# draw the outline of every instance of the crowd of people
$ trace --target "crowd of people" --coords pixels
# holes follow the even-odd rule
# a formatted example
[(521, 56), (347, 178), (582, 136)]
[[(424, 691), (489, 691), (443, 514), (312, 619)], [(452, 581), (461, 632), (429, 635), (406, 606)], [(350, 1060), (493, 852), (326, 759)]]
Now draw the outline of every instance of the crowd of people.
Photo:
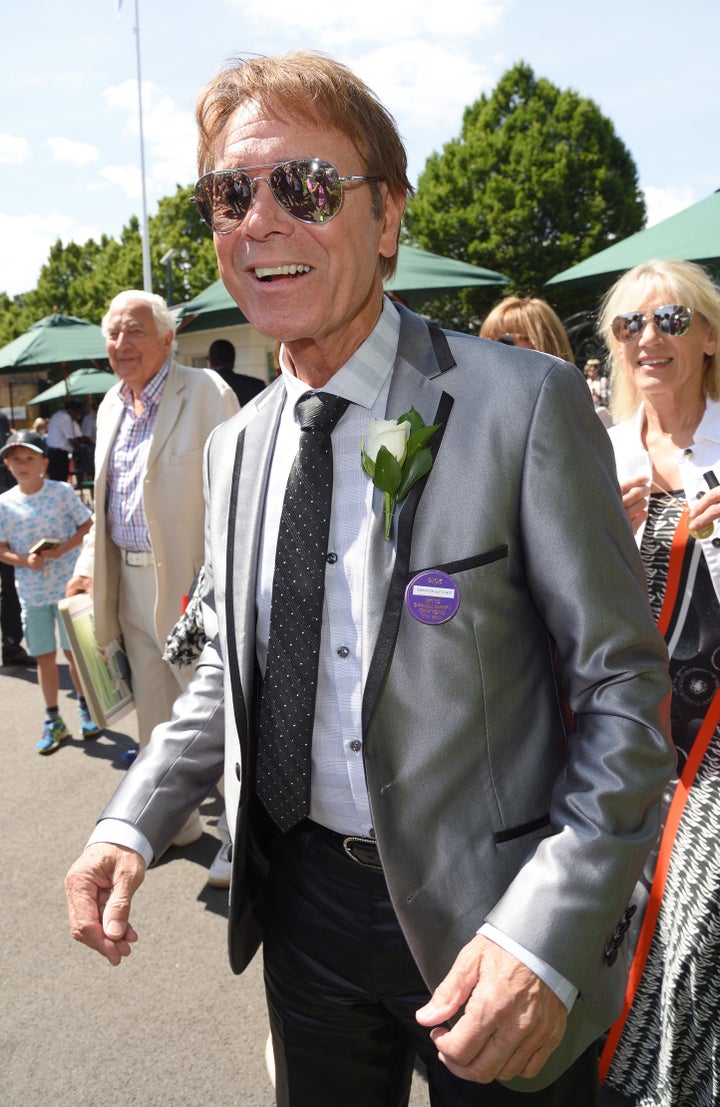
[[(219, 784), (228, 818), (210, 879), (230, 887), (230, 967), (240, 974), (262, 944), (277, 1100), (280, 1107), (402, 1107), (419, 1057), (434, 1107), (525, 1104), (540, 1107), (712, 1107), (720, 1086), (716, 989), (720, 747), (719, 599), (720, 437), (718, 433), (720, 294), (703, 268), (684, 262), (649, 262), (626, 273), (606, 295), (600, 327), (611, 369), (591, 358), (579, 373), (561, 319), (543, 299), (506, 298), (486, 317), (478, 337), (448, 332), (383, 295), (383, 281), (393, 273), (408, 182), (406, 156), (395, 122), (371, 90), (346, 67), (322, 55), (300, 53), (230, 63), (199, 99), (198, 212), (212, 229), (221, 278), (248, 321), (278, 344), (278, 377), (265, 389), (236, 378), (232, 344), (213, 342), (207, 370), (187, 369), (173, 360), (173, 320), (162, 298), (131, 289), (114, 298), (102, 323), (117, 382), (98, 409), (93, 520), (64, 477), (51, 477), (52, 450), (75, 448), (76, 420), (56, 447), (29, 429), (6, 439), (0, 456), (17, 486), (0, 495), (0, 562), (17, 571), (27, 650), (36, 656), (48, 715), (39, 752), (53, 752), (65, 736), (50, 668), (59, 594), (92, 593), (97, 640), (123, 635), (132, 674), (141, 745), (66, 880), (72, 935), (117, 966), (138, 940), (130, 918), (134, 893), (163, 851), (200, 835), (199, 803)], [(82, 733), (96, 733), (77, 687)], [(30, 552), (49, 526), (56, 548)], [(290, 183), (311, 173), (315, 188), (296, 192)], [(178, 621), (182, 596), (190, 594), (192, 618)], [(168, 664), (168, 640), (184, 664)]]

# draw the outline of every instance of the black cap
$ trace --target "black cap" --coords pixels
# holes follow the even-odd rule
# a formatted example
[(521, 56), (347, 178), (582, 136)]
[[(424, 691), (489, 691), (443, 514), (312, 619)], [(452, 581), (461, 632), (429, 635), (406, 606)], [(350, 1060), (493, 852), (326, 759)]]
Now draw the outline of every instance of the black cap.
[(10, 435), (0, 451), (0, 458), (4, 455), (12, 448), (18, 446), (24, 447), (44, 456), (46, 455), (46, 448), (43, 438), (38, 434), (31, 430), (21, 430)]

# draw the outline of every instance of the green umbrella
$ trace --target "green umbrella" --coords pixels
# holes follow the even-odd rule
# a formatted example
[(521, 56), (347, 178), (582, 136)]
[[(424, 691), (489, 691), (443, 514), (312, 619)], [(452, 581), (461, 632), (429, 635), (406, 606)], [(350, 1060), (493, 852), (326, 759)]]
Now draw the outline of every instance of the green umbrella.
[[(504, 285), (511, 283), (509, 278), (499, 273), (407, 246), (400, 245), (396, 275), (386, 283), (386, 289), (393, 292), (411, 307), (415, 308), (426, 301), (461, 288)], [(248, 322), (219, 279), (193, 299), (181, 305), (177, 316), (179, 332), (204, 331)]]
[(416, 309), (427, 301), (460, 289), (511, 284), (510, 278), (500, 273), (467, 263), (407, 246), (400, 245), (396, 273), (385, 285), (386, 290), (394, 293), (410, 307)]
[(27, 401), (28, 406), (51, 401), (63, 399), (68, 396), (104, 395), (118, 380), (114, 373), (89, 367), (75, 369), (66, 379), (55, 384), (33, 398)]
[(551, 286), (572, 283), (600, 291), (608, 287), (622, 273), (643, 261), (676, 259), (700, 262), (715, 271), (720, 270), (720, 190), (688, 208), (607, 248), (551, 278), (545, 285)]
[(23, 369), (46, 370), (65, 365), (69, 366), (92, 362), (98, 367), (108, 365), (106, 344), (100, 327), (80, 318), (55, 313), (36, 322), (24, 333), (0, 350), (0, 374), (13, 373)]

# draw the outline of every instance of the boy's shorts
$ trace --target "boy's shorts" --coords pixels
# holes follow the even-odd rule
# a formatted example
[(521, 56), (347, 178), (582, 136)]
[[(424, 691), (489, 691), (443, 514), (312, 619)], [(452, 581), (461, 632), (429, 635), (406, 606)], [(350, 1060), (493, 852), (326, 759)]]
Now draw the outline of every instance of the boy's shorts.
[(21, 603), (23, 629), (28, 653), (36, 657), (41, 655), (55, 652), (57, 648), (55, 629), (56, 624), (59, 632), (60, 646), (63, 650), (68, 650), (70, 646), (58, 608), (57, 602), (39, 606), (27, 606)]

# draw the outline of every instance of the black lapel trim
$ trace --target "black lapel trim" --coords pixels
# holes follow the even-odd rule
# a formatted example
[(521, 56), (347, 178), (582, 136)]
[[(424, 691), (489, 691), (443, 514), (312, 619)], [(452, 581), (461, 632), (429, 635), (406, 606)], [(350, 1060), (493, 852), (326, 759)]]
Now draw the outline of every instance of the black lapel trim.
[(427, 323), (434, 352), (441, 374), (455, 367), (456, 363), (451, 351), (446, 335), (436, 323)]
[[(410, 579), (409, 568), (413, 526), (416, 513), (429, 473), (412, 487), (398, 516), (398, 529), (396, 557), (382, 621), (364, 692), (362, 714), (362, 731), (366, 733), (395, 647), (406, 587)], [(448, 393), (442, 392), (433, 423), (439, 423), (440, 427), (431, 440), (430, 446), (435, 460), (454, 401)]]
[[(230, 677), (233, 706), (237, 734), (241, 736), (247, 733), (246, 706), (241, 684), (235, 628), (235, 606), (233, 580), (235, 533), (238, 513), (237, 509), (239, 489), (240, 472), (242, 461), (244, 441), (244, 430), (238, 436), (233, 466), (228, 514), (225, 588), (226, 634), (227, 643), (226, 654)], [(246, 801), (248, 773), (242, 772), (240, 804)], [(247, 765), (247, 750), (243, 750), (243, 759)]]

